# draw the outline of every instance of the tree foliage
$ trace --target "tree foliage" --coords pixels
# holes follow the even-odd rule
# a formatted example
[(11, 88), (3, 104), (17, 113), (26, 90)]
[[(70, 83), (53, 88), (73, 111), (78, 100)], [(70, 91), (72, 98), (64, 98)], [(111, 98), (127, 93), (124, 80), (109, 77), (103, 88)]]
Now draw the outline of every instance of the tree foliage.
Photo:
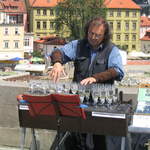
[(56, 8), (57, 16), (55, 20), (57, 27), (57, 32), (61, 33), (62, 31), (66, 32), (66, 27), (65, 29), (62, 27), (66, 26), (69, 31), (70, 35), (70, 39), (76, 39), (83, 38), (84, 36), (84, 27), (87, 22), (94, 17), (99, 16), (103, 16), (105, 19), (106, 13), (106, 9), (103, 4), (103, 1), (105, 0), (64, 0), (58, 4)]

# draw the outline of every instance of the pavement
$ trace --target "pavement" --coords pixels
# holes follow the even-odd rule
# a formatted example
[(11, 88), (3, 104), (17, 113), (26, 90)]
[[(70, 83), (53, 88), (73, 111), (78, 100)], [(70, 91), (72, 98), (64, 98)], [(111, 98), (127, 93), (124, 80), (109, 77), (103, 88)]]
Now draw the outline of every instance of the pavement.
[[(0, 147), (0, 150), (20, 150), (20, 148), (10, 147), (6, 147), (2, 146), (4, 147)], [(24, 147), (24, 150), (28, 150), (30, 149), (25, 149)]]
[(124, 67), (125, 71), (130, 72), (136, 72), (134, 73), (139, 72), (150, 72), (150, 65), (148, 65), (144, 64), (144, 65), (137, 64), (135, 65), (125, 65)]

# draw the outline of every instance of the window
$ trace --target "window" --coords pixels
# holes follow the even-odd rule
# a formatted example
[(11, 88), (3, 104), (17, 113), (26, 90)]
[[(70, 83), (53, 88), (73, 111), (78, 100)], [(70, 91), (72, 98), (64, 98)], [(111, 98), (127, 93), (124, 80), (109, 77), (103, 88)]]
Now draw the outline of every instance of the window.
[(117, 30), (121, 30), (121, 22), (117, 22)]
[(45, 22), (43, 22), (43, 29), (46, 29), (47, 27), (47, 23)]
[(129, 30), (129, 22), (125, 22), (125, 30)]
[(135, 41), (136, 41), (136, 34), (133, 34), (132, 36), (132, 40)]
[(40, 9), (37, 9), (37, 15), (40, 15)]
[(4, 35), (8, 35), (8, 28), (4, 28)]
[(121, 17), (121, 10), (119, 8), (117, 12), (117, 17)]
[(132, 29), (135, 30), (136, 30), (136, 22), (133, 22), (132, 25)]
[(24, 46), (29, 46), (29, 39), (25, 39), (24, 42)]
[(113, 17), (114, 16), (114, 12), (112, 11), (110, 11), (109, 14), (110, 17)]
[(136, 45), (132, 45), (132, 49), (136, 49)]
[(127, 34), (125, 34), (125, 41), (129, 41), (129, 35)]
[(121, 37), (121, 35), (119, 34), (116, 35), (116, 40), (119, 41), (120, 41)]
[(9, 41), (7, 40), (5, 41), (4, 42), (4, 48), (9, 48)]
[(40, 37), (40, 34), (37, 34), (37, 37)]
[(18, 28), (15, 28), (15, 35), (18, 35), (19, 33)]
[[(13, 24), (16, 24), (17, 23), (17, 19), (20, 19), (14, 16), (10, 16), (9, 18), (9, 22)], [(18, 21), (19, 23), (19, 20)]]
[(53, 9), (50, 9), (50, 16), (54, 16), (54, 12)]
[(44, 8), (43, 13), (44, 16), (47, 15), (47, 10), (45, 9)]
[(54, 29), (55, 27), (54, 22), (50, 22), (50, 29)]
[(132, 16), (133, 17), (137, 17), (137, 15), (136, 11), (133, 11)]
[(128, 49), (128, 45), (124, 45), (124, 49), (127, 50)]
[(59, 16), (59, 10), (56, 10), (56, 16)]
[(129, 17), (129, 10), (128, 10), (125, 12), (125, 16), (128, 17)]
[(42, 28), (40, 26), (40, 22), (38, 20), (37, 25), (37, 29), (38, 29)]
[(113, 22), (110, 22), (109, 25), (110, 25), (110, 29), (113, 30)]
[(14, 48), (19, 48), (19, 41), (14, 41)]

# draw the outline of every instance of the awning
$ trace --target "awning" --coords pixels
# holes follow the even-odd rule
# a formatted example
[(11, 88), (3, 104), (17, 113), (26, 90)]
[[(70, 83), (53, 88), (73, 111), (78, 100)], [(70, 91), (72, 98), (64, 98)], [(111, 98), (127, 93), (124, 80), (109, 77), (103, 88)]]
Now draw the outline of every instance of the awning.
[(22, 60), (24, 59), (19, 57), (15, 57), (13, 58), (8, 58), (10, 59), (5, 58), (4, 60), (4, 58), (0, 58), (0, 63), (15, 63), (21, 60)]

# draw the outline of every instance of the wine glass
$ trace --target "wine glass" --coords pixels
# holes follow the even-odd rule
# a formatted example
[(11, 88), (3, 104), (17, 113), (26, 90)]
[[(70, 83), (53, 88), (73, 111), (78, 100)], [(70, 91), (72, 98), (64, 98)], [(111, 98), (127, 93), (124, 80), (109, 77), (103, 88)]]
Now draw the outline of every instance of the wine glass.
[(78, 84), (78, 92), (80, 99), (80, 103), (83, 103), (85, 95), (85, 86), (84, 86), (80, 84)]
[(56, 83), (54, 81), (50, 80), (49, 81), (48, 85), (49, 83), (49, 92), (50, 94), (55, 93), (56, 93)]
[(50, 56), (52, 52), (52, 49), (51, 51), (48, 49), (46, 49), (45, 52), (45, 72), (46, 74), (49, 69), (51, 65), (51, 57)]
[(34, 89), (36, 82), (35, 80), (30, 80), (28, 84), (28, 90), (29, 88), (28, 92), (31, 94), (35, 93), (34, 92)]
[(59, 93), (63, 93), (64, 87), (63, 83), (56, 83), (56, 92)]
[(93, 103), (96, 107), (97, 106), (99, 97), (100, 95), (99, 91), (98, 84), (94, 84), (93, 86), (92, 84), (92, 93)]
[(85, 88), (84, 94), (84, 98), (87, 104), (91, 104), (89, 102), (89, 100), (91, 89), (91, 85), (86, 85)]
[(106, 92), (106, 101), (109, 106), (112, 104), (113, 98), (113, 92), (111, 84), (107, 84), (105, 88)]
[(66, 94), (70, 94), (70, 84), (72, 83), (69, 82), (67, 82), (63, 84), (64, 90), (65, 95)]
[(78, 90), (78, 86), (77, 83), (73, 82), (70, 86), (70, 87), (72, 94), (77, 94)]

